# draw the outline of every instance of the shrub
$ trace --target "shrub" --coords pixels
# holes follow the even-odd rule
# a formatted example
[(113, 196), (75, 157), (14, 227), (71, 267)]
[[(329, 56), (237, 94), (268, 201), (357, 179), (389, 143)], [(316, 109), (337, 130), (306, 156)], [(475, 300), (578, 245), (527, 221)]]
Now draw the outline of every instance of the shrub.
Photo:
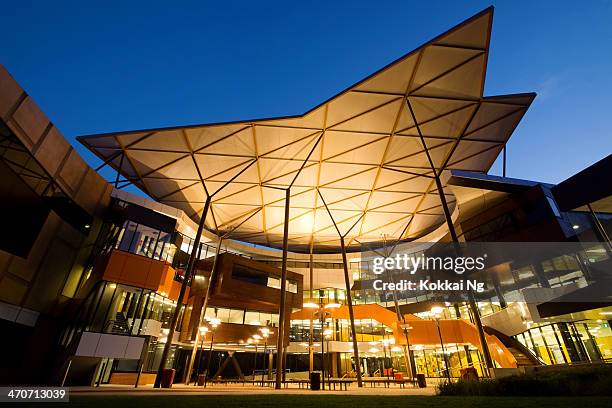
[(588, 368), (567, 368), (551, 371), (516, 375), (495, 379), (469, 380), (460, 380), (451, 383), (445, 382), (439, 384), (438, 389), (438, 395), (508, 396), (612, 396), (612, 367), (590, 367)]

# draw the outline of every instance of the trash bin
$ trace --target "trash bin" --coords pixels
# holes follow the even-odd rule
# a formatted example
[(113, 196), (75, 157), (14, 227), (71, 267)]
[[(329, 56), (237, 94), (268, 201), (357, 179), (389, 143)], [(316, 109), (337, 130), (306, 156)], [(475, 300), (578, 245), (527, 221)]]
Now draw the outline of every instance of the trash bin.
[(320, 390), (321, 386), (321, 373), (317, 372), (311, 372), (310, 377), (310, 386), (311, 390), (315, 391)]
[(161, 388), (171, 388), (173, 383), (176, 371), (175, 369), (164, 369), (162, 372), (161, 384)]
[(205, 382), (205, 378), (206, 378), (204, 374), (199, 374), (197, 380), (197, 385), (199, 386), (203, 386)]
[(426, 379), (424, 374), (417, 374), (416, 377), (419, 388), (424, 388), (427, 386), (426, 383)]

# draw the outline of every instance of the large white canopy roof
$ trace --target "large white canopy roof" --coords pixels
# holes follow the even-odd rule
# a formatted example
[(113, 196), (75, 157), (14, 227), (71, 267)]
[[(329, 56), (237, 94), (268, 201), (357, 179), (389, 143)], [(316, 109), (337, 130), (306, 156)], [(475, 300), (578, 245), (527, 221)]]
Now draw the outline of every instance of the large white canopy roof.
[[(445, 220), (433, 175), (443, 176), (445, 170), (456, 169), (487, 172), (536, 95), (531, 93), (488, 97), (483, 96), (493, 10), (489, 8), (387, 66), (364, 80), (302, 115), (290, 117), (123, 132), (79, 137), (80, 142), (154, 199), (183, 210), (198, 222), (207, 196), (212, 195), (212, 205), (206, 221), (208, 230), (224, 232), (235, 228), (231, 238), (269, 246), (282, 246), (285, 190), (291, 185), (289, 243), (292, 250), (308, 250), (312, 244), (315, 252), (338, 250), (339, 239), (334, 220), (350, 247), (371, 242), (417, 239), (440, 226)], [(452, 211), (456, 203), (451, 191), (445, 188), (446, 198)]]

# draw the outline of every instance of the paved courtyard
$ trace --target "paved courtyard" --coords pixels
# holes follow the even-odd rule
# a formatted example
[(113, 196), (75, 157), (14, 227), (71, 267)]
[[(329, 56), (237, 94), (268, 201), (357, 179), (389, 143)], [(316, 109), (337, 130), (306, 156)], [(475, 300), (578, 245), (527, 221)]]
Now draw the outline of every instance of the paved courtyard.
[(70, 395), (87, 395), (91, 396), (100, 395), (181, 395), (376, 395), (380, 396), (401, 395), (428, 396), (435, 395), (436, 384), (432, 382), (425, 388), (420, 388), (392, 386), (388, 388), (380, 386), (359, 388), (354, 384), (348, 387), (348, 390), (326, 390), (312, 391), (308, 389), (300, 388), (294, 385), (278, 390), (271, 388), (258, 386), (233, 384), (223, 385), (215, 384), (206, 387), (180, 384), (176, 384), (170, 389), (157, 389), (149, 385), (136, 388), (132, 386), (108, 385), (102, 385), (98, 387), (70, 387)]

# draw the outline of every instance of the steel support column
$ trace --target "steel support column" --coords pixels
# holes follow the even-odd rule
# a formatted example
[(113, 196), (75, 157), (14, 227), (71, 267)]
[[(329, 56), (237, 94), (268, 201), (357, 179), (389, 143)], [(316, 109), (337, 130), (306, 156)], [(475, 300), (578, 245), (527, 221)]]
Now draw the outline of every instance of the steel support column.
[[(190, 374), (193, 368), (197, 351), (197, 345), (201, 335), (199, 328), (202, 323), (204, 319), (207, 307), (208, 302), (210, 297), (212, 287), (217, 278), (217, 262), (220, 251), (221, 245), (224, 237), (220, 237), (217, 245), (212, 267), (207, 288), (201, 309), (200, 310), (199, 324), (195, 327), (196, 335), (194, 342), (194, 347), (191, 354), (189, 361), (187, 372), (187, 378), (186, 383), (188, 386), (190, 379)], [(197, 382), (197, 376), (196, 379)]]
[(288, 234), (289, 232), (290, 194), (290, 188), (287, 188), (285, 192), (285, 202), (284, 225), (282, 263), (279, 314), (279, 328), (277, 338), (277, 355), (276, 368), (275, 389), (281, 389), (284, 369), (284, 345), (285, 329), (286, 307), (286, 291), (287, 269)]
[[(314, 370), (314, 345), (313, 341), (314, 331), (314, 323), (312, 317), (309, 321), (309, 340), (308, 344), (309, 358), (309, 379), (311, 374)], [(313, 285), (314, 281), (313, 276), (313, 263), (314, 259), (313, 254), (313, 243), (311, 243), (310, 253), (309, 260), (309, 288), (310, 294), (308, 298), (311, 303), (312, 301)]]
[[(474, 317), (477, 328), (480, 343), (482, 348), (486, 366), (486, 370), (490, 376), (489, 370), (494, 367), (493, 366), (492, 358), (488, 346), (485, 333), (482, 324), (479, 311), (471, 289), (468, 293), (468, 303)], [(436, 175), (435, 179), (441, 203), (443, 208), (448, 229), (454, 244), (458, 257), (461, 253), (461, 249), (448, 206), (438, 175)]]
[[(456, 255), (459, 257), (462, 251), (451, 216), (440, 179), (440, 175), (446, 164), (442, 165), (440, 169), (436, 168), (430, 154), (426, 143), (420, 128), (419, 123), (409, 100), (406, 98), (407, 106), (411, 114), (431, 168), (443, 210), (448, 229), (455, 247)], [(487, 343), (478, 308), (474, 299), (473, 291), (468, 291), (469, 305), (475, 320), (481, 346), (485, 360), (487, 373), (493, 366), (492, 360)], [(471, 116), (473, 120), (474, 115)]]
[[(403, 355), (406, 365), (409, 378), (413, 378), (413, 369), (414, 363), (410, 357), (410, 346), (408, 330), (405, 328), (407, 324), (404, 316), (402, 315), (397, 297), (397, 293), (395, 289), (392, 291), (393, 297), (394, 305), (398, 322), (400, 325), (404, 325), (404, 327), (400, 327), (402, 330), (406, 340), (406, 344), (403, 348)], [(387, 276), (390, 283), (395, 284), (394, 278), (389, 270), (387, 270)], [(387, 255), (390, 257), (391, 253)]]
[(180, 312), (183, 305), (183, 299), (194, 269), (198, 248), (204, 227), (211, 201), (211, 196), (207, 196), (198, 228), (193, 242), (192, 249), (183, 281), (180, 290), (176, 305), (170, 324), (168, 336), (162, 354), (160, 363), (155, 381), (154, 388), (160, 388), (161, 384), (162, 372), (165, 368), (172, 341)]
[(117, 171), (114, 187), (117, 188), (119, 183), (121, 171), (122, 171), (124, 156), (125, 158), (125, 153), (121, 153), (120, 161), (119, 165), (119, 169)]
[(345, 247), (344, 237), (340, 235), (340, 240), (342, 255), (344, 274), (346, 293), (347, 307), (348, 305), (350, 323), (353, 348), (353, 354), (355, 361), (355, 368), (357, 379), (357, 384), (359, 388), (363, 387), (358, 346), (357, 342), (352, 299), (347, 259)]

